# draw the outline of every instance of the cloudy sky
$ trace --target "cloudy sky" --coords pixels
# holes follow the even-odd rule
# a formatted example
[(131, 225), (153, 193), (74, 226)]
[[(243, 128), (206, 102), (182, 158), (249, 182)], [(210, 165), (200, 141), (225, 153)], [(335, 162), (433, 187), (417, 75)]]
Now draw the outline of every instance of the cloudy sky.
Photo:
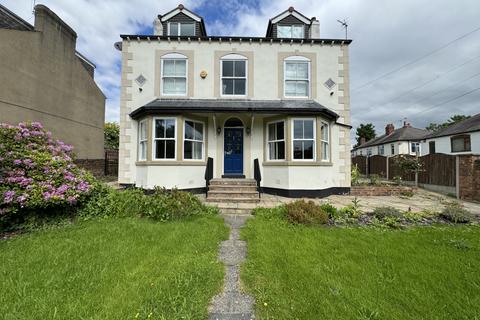
[[(344, 38), (344, 32), (336, 19), (347, 18), (349, 25), (349, 38), (354, 40), (351, 46), (351, 107), (354, 128), (360, 123), (372, 122), (381, 135), (386, 123), (393, 123), (398, 127), (405, 118), (415, 126), (423, 127), (432, 122), (442, 122), (454, 114), (474, 114), (480, 112), (480, 0), (390, 0), (326, 0), (322, 1), (304, 0), (279, 0), (274, 2), (267, 0), (184, 0), (184, 5), (205, 18), (208, 35), (264, 36), (268, 19), (292, 6), (309, 17), (316, 16), (321, 22), (321, 37), (326, 38)], [(119, 34), (146, 34), (152, 32), (152, 22), (156, 15), (164, 13), (178, 5), (179, 0), (42, 0), (37, 2), (48, 6), (77, 31), (79, 36), (77, 49), (97, 65), (96, 80), (108, 98), (106, 120), (117, 121), (119, 112), (120, 53), (113, 48), (113, 43), (119, 40)], [(0, 0), (2, 4), (33, 24), (32, 6), (35, 0)]]

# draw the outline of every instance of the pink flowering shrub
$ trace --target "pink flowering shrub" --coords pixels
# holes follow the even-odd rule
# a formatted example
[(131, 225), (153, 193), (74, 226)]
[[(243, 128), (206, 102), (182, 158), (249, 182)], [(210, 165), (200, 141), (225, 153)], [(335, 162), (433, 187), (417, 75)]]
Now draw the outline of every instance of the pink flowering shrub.
[(46, 131), (39, 122), (21, 123), (17, 126), (0, 124), (0, 219), (18, 212), (48, 208), (74, 205), (88, 195), (93, 186), (93, 176), (76, 166), (73, 161), (72, 146), (65, 144), (61, 141), (53, 139), (50, 132)]

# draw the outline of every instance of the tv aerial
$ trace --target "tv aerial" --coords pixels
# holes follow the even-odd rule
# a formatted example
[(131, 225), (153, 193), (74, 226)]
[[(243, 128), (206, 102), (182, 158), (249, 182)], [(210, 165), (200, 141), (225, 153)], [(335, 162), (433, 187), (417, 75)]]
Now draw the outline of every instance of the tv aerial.
[(337, 18), (337, 20), (342, 26), (345, 30), (345, 39), (348, 39), (348, 23), (347, 19), (339, 20)]

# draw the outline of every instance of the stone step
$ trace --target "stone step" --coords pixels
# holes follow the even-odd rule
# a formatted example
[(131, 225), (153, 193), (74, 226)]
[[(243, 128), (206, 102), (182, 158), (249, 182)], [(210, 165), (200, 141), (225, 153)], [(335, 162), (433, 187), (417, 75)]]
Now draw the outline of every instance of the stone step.
[(252, 209), (256, 208), (258, 204), (253, 202), (248, 203), (241, 203), (230, 201), (232, 202), (218, 202), (214, 201), (217, 199), (211, 199), (213, 200), (207, 203), (207, 204), (216, 206), (220, 209), (229, 208), (248, 209)]
[(259, 203), (260, 201), (261, 200), (257, 197), (253, 198), (245, 197), (240, 197), (236, 198), (228, 197), (227, 195), (223, 195), (225, 196), (212, 198), (207, 197), (206, 201), (209, 202), (221, 202), (226, 203), (230, 202), (235, 203)]
[(246, 198), (252, 198), (259, 199), (259, 193), (256, 191), (246, 191), (240, 190), (242, 191), (234, 190), (210, 190), (208, 191), (208, 195), (207, 197), (211, 199), (216, 198), (229, 198), (233, 200), (233, 199)]
[(209, 190), (214, 191), (229, 191), (233, 190), (244, 191), (257, 191), (257, 186), (255, 185), (237, 185), (219, 184), (215, 185), (215, 184), (209, 186)]
[(225, 178), (223, 179), (219, 179), (215, 178), (217, 179), (213, 179), (210, 181), (210, 185), (241, 185), (256, 186), (256, 181), (253, 179), (229, 179)]

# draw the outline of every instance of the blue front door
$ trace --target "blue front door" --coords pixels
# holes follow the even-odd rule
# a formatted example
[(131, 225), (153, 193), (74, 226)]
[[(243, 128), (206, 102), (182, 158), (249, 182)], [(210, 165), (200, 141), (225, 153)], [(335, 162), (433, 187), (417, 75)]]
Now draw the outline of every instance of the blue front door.
[(243, 175), (243, 128), (224, 128), (224, 174)]

